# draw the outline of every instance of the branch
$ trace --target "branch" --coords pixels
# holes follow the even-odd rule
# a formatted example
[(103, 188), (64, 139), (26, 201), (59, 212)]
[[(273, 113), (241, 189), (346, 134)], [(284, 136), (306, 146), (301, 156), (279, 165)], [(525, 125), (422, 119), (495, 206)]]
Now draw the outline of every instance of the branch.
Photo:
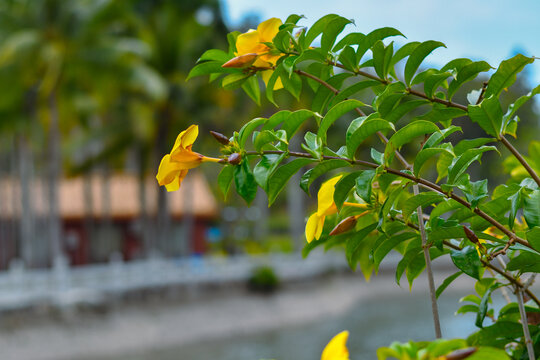
[(501, 135), (499, 139), (516, 158), (527, 171), (538, 185), (540, 186), (540, 178), (538, 174), (532, 168), (527, 162), (525, 159), (513, 145), (506, 139), (504, 135)]

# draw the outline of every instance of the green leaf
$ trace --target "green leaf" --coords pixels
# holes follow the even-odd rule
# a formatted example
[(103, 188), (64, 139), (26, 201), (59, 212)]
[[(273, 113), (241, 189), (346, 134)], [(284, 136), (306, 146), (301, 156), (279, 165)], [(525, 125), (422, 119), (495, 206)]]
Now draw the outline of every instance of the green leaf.
[(483, 61), (476, 61), (478, 62), (473, 62), (464, 66), (457, 72), (457, 76), (450, 84), (448, 90), (448, 99), (451, 100), (455, 93), (463, 84), (476, 78), (479, 73), (482, 72), (488, 71), (492, 68), (487, 62)]
[[(206, 61), (208, 62), (201, 63), (192, 68), (187, 77), (186, 81), (194, 77), (216, 73), (229, 73), (233, 70), (226, 69), (221, 66), (223, 63), (219, 61)], [(239, 70), (234, 70), (235, 73)]]
[(390, 66), (392, 70), (396, 63), (397, 63), (406, 57), (408, 57), (420, 43), (421, 42), (411, 42), (405, 44), (397, 50), (392, 58)]
[(511, 359), (505, 351), (506, 350), (489, 347), (480, 347), (476, 352), (471, 355), (467, 357), (467, 360), (483, 360), (487, 359), (492, 360), (509, 360)]
[(436, 146), (437, 145), (443, 140), (455, 132), (459, 131), (461, 132), (462, 131), (461, 127), (452, 125), (447, 128), (440, 130), (440, 132), (437, 132), (431, 135), (428, 139), (423, 145), (423, 149)]
[[(325, 86), (319, 86), (316, 91), (312, 103), (311, 110), (321, 113), (323, 113), (327, 106), (331, 98), (335, 97), (335, 93), (329, 89)], [(352, 73), (348, 73), (340, 73), (331, 77), (326, 80), (327, 83), (337, 89), (341, 88), (342, 85), (345, 80), (353, 75)], [(312, 80), (308, 78), (308, 83)], [(334, 107), (340, 104), (338, 104), (333, 106)], [(320, 78), (324, 78), (320, 76)]]
[(425, 148), (420, 151), (417, 155), (415, 159), (413, 169), (414, 169), (414, 173), (417, 177), (420, 173), (420, 171), (427, 160), (434, 156), (443, 152), (453, 157), (454, 155), (451, 149), (451, 144), (443, 144), (443, 146), (437, 147)]
[(526, 95), (524, 95), (519, 98), (513, 103), (509, 105), (507, 112), (503, 117), (503, 123), (507, 125), (514, 116), (517, 110), (529, 100), (536, 95), (540, 93), (540, 85), (538, 85)]
[(289, 141), (292, 137), (298, 130), (303, 123), (308, 119), (312, 117), (318, 117), (318, 114), (306, 109), (302, 109), (291, 113), (283, 124), (281, 128), (287, 132), (287, 138)]
[(488, 189), (488, 179), (478, 181), (474, 182), (469, 182), (465, 185), (457, 185), (464, 193), (468, 202), (471, 203), (472, 209), (476, 208), (482, 199), (483, 199), (489, 196)]
[(258, 105), (260, 106), (261, 97), (260, 94), (260, 88), (257, 77), (255, 76), (251, 76), (242, 84), (242, 88), (247, 95)]
[(511, 207), (508, 219), (509, 227), (512, 230), (514, 226), (516, 216), (517, 216), (518, 209), (521, 208), (523, 201), (522, 193), (522, 189), (520, 188), (517, 192), (508, 198), (508, 200), (510, 200)]
[(361, 123), (354, 132), (347, 136), (346, 141), (347, 150), (349, 158), (354, 159), (357, 148), (369, 137), (379, 131), (388, 130), (394, 130), (394, 125), (386, 120), (380, 119), (367, 119)]
[(417, 120), (405, 126), (397, 131), (389, 140), (386, 146), (385, 151), (385, 158), (389, 163), (390, 158), (393, 154), (395, 150), (399, 150), (401, 146), (411, 141), (415, 138), (422, 135), (429, 134), (439, 131), (439, 129), (437, 125), (431, 122), (423, 120)]
[(414, 232), (407, 231), (396, 235), (391, 236), (374, 249), (373, 254), (373, 260), (375, 267), (375, 271), (378, 272), (379, 265), (389, 252), (397, 246), (413, 238), (418, 238), (418, 234)]
[(485, 97), (487, 98), (492, 96), (497, 98), (504, 89), (509, 87), (516, 81), (516, 77), (519, 72), (521, 72), (526, 65), (534, 62), (534, 59), (518, 54), (517, 55), (507, 60), (502, 61), (497, 70), (491, 77), (488, 83), (488, 87), (486, 88)]
[(427, 206), (432, 205), (438, 203), (444, 199), (444, 195), (432, 192), (424, 192), (426, 193), (421, 193), (414, 196), (408, 199), (404, 205), (402, 211), (404, 219), (407, 220), (413, 212), (417, 210), (418, 207), (426, 208)]
[(279, 155), (277, 154), (268, 154), (261, 156), (261, 159), (255, 167), (253, 171), (254, 177), (257, 183), (263, 190), (268, 191), (268, 179), (273, 173), (277, 167), (283, 160), (288, 154), (284, 153)]
[(503, 121), (503, 115), (498, 98), (492, 96), (485, 99), (478, 105), (469, 105), (468, 108), (469, 116), (473, 122), (477, 123), (487, 134), (499, 138), (502, 129)]
[(448, 77), (452, 76), (453, 75), (449, 72), (439, 72), (428, 76), (424, 81), (424, 91), (425, 93), (428, 98), (432, 98), (434, 93), (438, 88)]
[(239, 139), (239, 145), (241, 149), (244, 149), (245, 145), (246, 142), (249, 137), (251, 137), (252, 132), (260, 125), (264, 123), (267, 119), (263, 118), (255, 118), (247, 123), (240, 129), (238, 137)]
[(276, 169), (275, 171), (269, 179), (268, 184), (268, 198), (269, 206), (273, 204), (280, 192), (282, 191), (290, 177), (300, 170), (303, 167), (314, 161), (311, 159), (306, 159), (302, 158), (300, 159), (296, 159)]
[(375, 29), (364, 37), (358, 42), (357, 55), (357, 63), (360, 63), (361, 59), (368, 49), (372, 48), (377, 41), (382, 40), (388, 37), (395, 36), (404, 36), (402, 33), (395, 29), (390, 27), (385, 27), (383, 28)]
[(462, 154), (457, 157), (450, 166), (448, 172), (448, 183), (453, 184), (467, 169), (474, 161), (479, 160), (484, 152), (489, 151), (498, 151), (494, 146), (483, 146), (479, 148), (475, 148), (467, 150)]
[(336, 183), (334, 193), (334, 202), (340, 211), (343, 205), (343, 204), (347, 198), (350, 191), (356, 184), (356, 178), (362, 174), (362, 171), (357, 171), (352, 173), (351, 173), (344, 176)]
[(273, 104), (277, 106), (277, 105), (274, 99), (274, 87), (276, 82), (280, 77), (281, 79), (281, 75), (285, 73), (284, 67), (280, 64), (274, 69), (266, 85), (266, 96), (269, 101)]
[(438, 299), (439, 297), (446, 288), (456, 279), (464, 272), (461, 271), (459, 271), (447, 277), (443, 282), (436, 290), (436, 298)]
[(377, 223), (375, 223), (367, 226), (358, 231), (347, 240), (346, 245), (346, 257), (350, 267), (354, 270), (356, 267), (357, 260), (359, 256), (359, 251), (361, 248), (361, 242), (373, 231), (377, 228)]
[(536, 254), (529, 252), (522, 252), (522, 253), (510, 260), (510, 261), (507, 265), (506, 270), (513, 271), (518, 271), (521, 273), (532, 272), (536, 273), (540, 273), (540, 256)]
[(206, 61), (216, 61), (222, 63), (222, 64), (226, 62), (231, 59), (229, 55), (225, 52), (221, 50), (217, 49), (210, 49), (206, 51), (205, 51), (197, 61), (197, 63), (200, 63)]
[(540, 190), (534, 190), (529, 196), (524, 199), (523, 210), (523, 214), (529, 228), (534, 228), (532, 227), (540, 226)]
[(318, 131), (318, 135), (323, 141), (323, 143), (326, 143), (326, 134), (329, 128), (337, 119), (345, 114), (350, 111), (361, 106), (366, 105), (358, 100), (350, 99), (337, 104), (330, 109), (321, 121), (320, 126)]
[(497, 285), (493, 285), (492, 287), (491, 285), (483, 295), (480, 303), (479, 308), (475, 322), (475, 326), (482, 328), (483, 326), (483, 322), (487, 313), (488, 309), (488, 303), (490, 299), (492, 291), (496, 289)]
[(401, 278), (409, 263), (417, 256), (423, 252), (423, 251), (421, 246), (415, 246), (415, 242), (411, 242), (408, 247), (403, 257), (398, 264), (396, 270), (396, 281), (399, 286)]
[[(532, 247), (538, 251), (540, 251), (540, 227), (536, 226), (529, 230), (526, 234), (526, 236), (528, 241), (531, 245)], [(334, 197), (335, 199), (335, 194)]]
[(374, 67), (377, 74), (382, 79), (386, 79), (388, 74), (393, 53), (393, 41), (386, 47), (383, 42), (379, 40), (374, 45), (372, 48)]
[(257, 184), (254, 178), (250, 168), (248, 162), (244, 160), (240, 165), (234, 167), (234, 177), (236, 189), (239, 195), (245, 200), (249, 206), (255, 198), (257, 191)]
[(333, 107), (336, 104), (346, 99), (359, 92), (368, 88), (380, 85), (380, 82), (375, 80), (366, 80), (364, 81), (357, 82), (341, 90), (340, 93), (335, 96), (329, 103), (329, 107)]
[(348, 70), (353, 71), (357, 70), (358, 64), (356, 61), (356, 53), (354, 49), (350, 46), (346, 45), (340, 53), (338, 58), (339, 62)]
[(466, 274), (476, 279), (480, 280), (480, 272), (479, 270), (482, 265), (476, 249), (474, 246), (467, 246), (460, 250), (452, 250), (451, 254), (451, 258), (457, 268), (464, 272)]
[(360, 173), (356, 178), (356, 192), (361, 199), (367, 203), (371, 203), (372, 184), (375, 174), (375, 170), (365, 170)]
[(284, 89), (285, 89), (298, 100), (299, 100), (300, 95), (302, 87), (302, 81), (301, 76), (295, 73), (291, 73), (290, 77), (284, 76), (282, 73), (281, 78)]
[[(467, 340), (470, 345), (474, 346), (483, 345), (503, 347), (506, 343), (515, 341), (515, 339), (523, 336), (523, 329), (521, 323), (506, 321), (497, 321), (495, 324), (485, 327), (479, 331), (469, 336)], [(478, 360), (483, 359), (493, 359), (490, 357), (485, 358), (477, 358)]]
[(384, 118), (389, 121), (395, 124), (405, 115), (421, 106), (429, 103), (429, 100), (410, 100), (401, 103), (392, 109), (391, 112), (385, 115)]
[(437, 48), (442, 47), (446, 47), (443, 43), (435, 41), (430, 40), (422, 43), (416, 47), (409, 57), (405, 66), (405, 83), (409, 86), (414, 75), (420, 66), (423, 61), (431, 52)]
[(227, 75), (223, 78), (222, 83), (222, 87), (226, 90), (232, 90), (238, 88), (251, 76), (250, 74), (240, 73), (235, 73)]
[(324, 28), (322, 32), (321, 45), (321, 49), (323, 53), (328, 52), (334, 44), (338, 35), (343, 31), (344, 27), (352, 22), (351, 20), (341, 17), (336, 17), (329, 22)]
[(234, 166), (230, 165), (227, 165), (223, 167), (223, 168), (220, 172), (217, 179), (218, 185), (223, 195), (224, 199), (226, 199), (233, 179), (234, 170)]
[(308, 48), (317, 37), (327, 28), (330, 23), (337, 18), (342, 18), (338, 15), (334, 14), (328, 14), (319, 19), (311, 26), (306, 34), (303, 48)]
[(472, 313), (477, 313), (478, 311), (478, 306), (476, 305), (471, 304), (467, 304), (462, 306), (456, 311), (456, 314), (463, 314), (471, 312)]
[(338, 159), (332, 159), (323, 161), (318, 164), (313, 168), (309, 170), (302, 176), (300, 186), (305, 192), (309, 194), (309, 188), (315, 179), (335, 169), (346, 167), (350, 167), (351, 163), (347, 161)]

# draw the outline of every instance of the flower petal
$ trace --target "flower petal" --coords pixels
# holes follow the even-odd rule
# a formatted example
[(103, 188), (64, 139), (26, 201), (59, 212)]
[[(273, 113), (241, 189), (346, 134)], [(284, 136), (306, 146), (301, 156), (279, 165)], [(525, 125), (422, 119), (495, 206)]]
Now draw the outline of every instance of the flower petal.
[(239, 35), (236, 40), (236, 49), (237, 51), (235, 55), (242, 55), (252, 53), (260, 54), (266, 52), (269, 48), (265, 45), (260, 43), (258, 31), (252, 30), (247, 32)]
[(305, 234), (307, 242), (309, 243), (315, 238), (315, 234), (317, 229), (317, 225), (319, 221), (319, 216), (318, 218), (317, 213), (313, 213), (308, 219), (305, 229)]
[(171, 161), (171, 157), (169, 153), (162, 158), (159, 166), (158, 171), (156, 178), (160, 186), (161, 185), (167, 185), (172, 183), (178, 175), (182, 169), (178, 163)]
[(336, 176), (323, 183), (318, 193), (318, 206), (317, 213), (319, 216), (326, 215), (330, 215), (338, 212), (335, 206), (333, 197), (336, 183), (341, 179), (342, 175)]
[(349, 355), (348, 350), (346, 346), (346, 342), (349, 335), (349, 331), (343, 331), (333, 337), (324, 349), (321, 356), (321, 360), (349, 360)]
[(169, 184), (165, 185), (166, 189), (168, 192), (177, 191), (180, 187), (181, 183), (187, 174), (188, 172), (188, 170), (181, 170), (178, 175), (178, 177), (174, 179), (174, 181)]
[(190, 125), (186, 130), (181, 133), (181, 144), (182, 147), (186, 148), (189, 146), (193, 145), (193, 144), (198, 136), (198, 126), (196, 125)]
[(259, 34), (260, 42), (271, 42), (278, 32), (279, 28), (282, 24), (282, 21), (279, 19), (274, 17), (267, 20), (259, 24), (257, 30)]
[(202, 163), (204, 157), (200, 154), (189, 150), (185, 150), (181, 148), (178, 149), (170, 154), (170, 161), (176, 164), (179, 169), (189, 169), (194, 168), (198, 166)]

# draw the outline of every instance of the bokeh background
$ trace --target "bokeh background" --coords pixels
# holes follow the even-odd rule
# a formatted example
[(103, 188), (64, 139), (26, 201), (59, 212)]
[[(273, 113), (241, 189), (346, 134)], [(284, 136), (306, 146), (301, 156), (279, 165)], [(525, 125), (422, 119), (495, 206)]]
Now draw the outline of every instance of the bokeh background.
[[(223, 90), (205, 78), (185, 79), (201, 54), (208, 48), (227, 49), (226, 34), (232, 30), (246, 31), (269, 17), (286, 18), (291, 12), (307, 16), (299, 24), (307, 26), (330, 11), (355, 20), (348, 30), (367, 33), (381, 26), (397, 27), (410, 41), (439, 40), (448, 45), (428, 57), (428, 66), (439, 67), (458, 56), (487, 61), (494, 67), (517, 52), (540, 56), (539, 2), (531, 0), (512, 3), (505, 1), (340, 1), (156, 0), (3, 0), (0, 4), (0, 314), (0, 354), (3, 359), (208, 359), (303, 358), (315, 358), (326, 341), (338, 330), (357, 326), (356, 343), (362, 344), (361, 322), (381, 323), (381, 331), (388, 326), (381, 315), (371, 320), (361, 317), (376, 310), (359, 311), (359, 301), (370, 292), (360, 276), (350, 274), (340, 253), (315, 254), (301, 261), (305, 215), (313, 209), (313, 201), (293, 181), (270, 210), (262, 191), (249, 209), (234, 193), (225, 202), (216, 182), (219, 166), (204, 166), (190, 172), (180, 191), (171, 194), (158, 187), (154, 177), (161, 157), (169, 151), (179, 131), (194, 123), (201, 127), (195, 151), (211, 156), (218, 155), (219, 145), (208, 133), (211, 129), (229, 136), (250, 118), (271, 115), (279, 109), (264, 101), (259, 108), (243, 93)], [(528, 141), (539, 138), (539, 108), (533, 100), (519, 110), (521, 124), (515, 146), (526, 152)], [(540, 83), (538, 63), (531, 64), (504, 94), (503, 102), (510, 102)], [(492, 184), (506, 181), (500, 171), (507, 153), (485, 155), (486, 166), (473, 168), (477, 176), (488, 176)], [(260, 298), (245, 290), (244, 283), (254, 277), (264, 285), (282, 283), (280, 294)], [(429, 336), (429, 314), (416, 313), (423, 301), (413, 297), (408, 324), (422, 318), (417, 337)], [(297, 101), (283, 93), (277, 97), (282, 108), (297, 109), (309, 105), (310, 93)], [(464, 103), (468, 92), (483, 85), (479, 77), (454, 98)], [(483, 132), (473, 125), (462, 121), (467, 138)], [(369, 340), (369, 351), (399, 336)], [(446, 309), (449, 319), (457, 307), (455, 295)], [(379, 280), (382, 293), (394, 297), (382, 289), (397, 285)], [(463, 322), (447, 331), (459, 335)], [(304, 316), (302, 310), (311, 300), (314, 304)], [(375, 309), (368, 300), (365, 309)]]

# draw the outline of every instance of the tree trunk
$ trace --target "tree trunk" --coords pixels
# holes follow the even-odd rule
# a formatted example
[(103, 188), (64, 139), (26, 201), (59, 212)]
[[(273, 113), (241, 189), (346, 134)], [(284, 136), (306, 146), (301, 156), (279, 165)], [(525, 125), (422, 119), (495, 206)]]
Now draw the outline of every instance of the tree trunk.
[(47, 150), (48, 170), (47, 178), (48, 210), (48, 231), (50, 250), (51, 262), (53, 265), (58, 264), (62, 261), (63, 253), (61, 222), (60, 214), (59, 193), (61, 169), (60, 137), (59, 122), (59, 117), (57, 105), (57, 95), (54, 89), (49, 96), (48, 101), (50, 118), (48, 146)]
[(21, 213), (19, 220), (20, 257), (23, 259), (26, 267), (32, 267), (33, 263), (33, 256), (32, 252), (33, 248), (34, 228), (34, 210), (32, 202), (33, 196), (32, 197), (33, 167), (33, 160), (32, 153), (27, 138), (23, 135), (17, 136), (17, 144), (19, 169), (20, 187)]

